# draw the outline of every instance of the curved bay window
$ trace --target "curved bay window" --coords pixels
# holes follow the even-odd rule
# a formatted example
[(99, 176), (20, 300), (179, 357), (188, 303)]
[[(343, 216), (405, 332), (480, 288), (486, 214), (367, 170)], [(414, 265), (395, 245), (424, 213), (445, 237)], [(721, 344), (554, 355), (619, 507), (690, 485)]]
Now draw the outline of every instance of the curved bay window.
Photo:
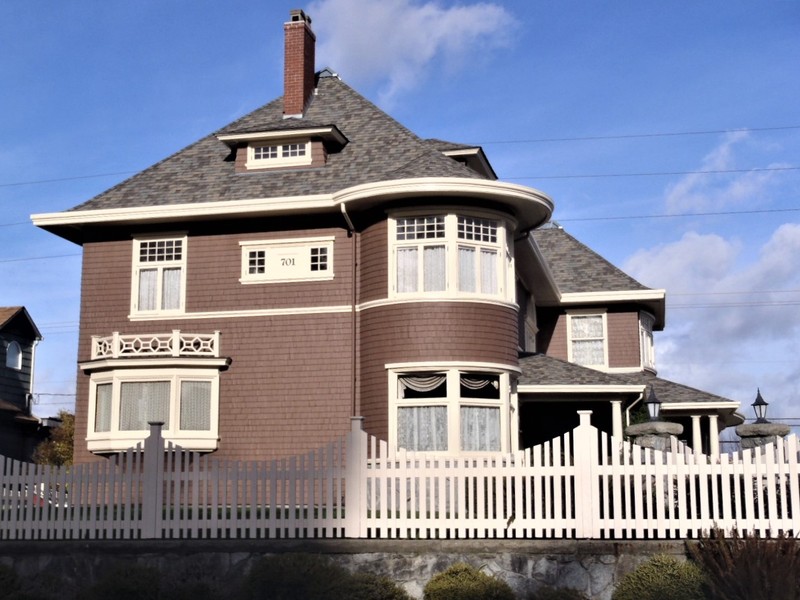
[(425, 372), (391, 373), (395, 381), (396, 396), (394, 400), (394, 446), (408, 450), (437, 452), (495, 452), (508, 449), (504, 441), (507, 437), (508, 419), (509, 378), (508, 373), (471, 372), (453, 369), (443, 371)]

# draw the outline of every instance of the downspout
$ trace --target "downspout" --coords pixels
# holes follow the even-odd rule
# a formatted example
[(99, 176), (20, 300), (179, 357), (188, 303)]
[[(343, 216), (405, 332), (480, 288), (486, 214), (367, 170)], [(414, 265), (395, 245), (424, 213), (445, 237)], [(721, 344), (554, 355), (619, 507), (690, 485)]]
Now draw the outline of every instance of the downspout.
[(353, 239), (352, 245), (351, 268), (351, 382), (352, 412), (351, 416), (355, 417), (360, 416), (357, 405), (356, 356), (357, 345), (356, 340), (356, 312), (357, 288), (356, 284), (357, 268), (357, 247), (358, 237), (356, 233), (355, 228), (346, 210), (346, 206), (343, 202), (340, 206), (343, 216), (348, 228), (348, 236)]
[(625, 415), (625, 422), (626, 426), (630, 426), (630, 412), (637, 404), (643, 400), (645, 395), (645, 391), (642, 391), (637, 399), (626, 408)]
[(36, 347), (40, 340), (38, 339), (34, 339), (31, 349), (31, 364), (29, 386), (29, 391), (26, 400), (28, 414), (31, 415), (32, 413), (32, 407), (34, 383), (35, 369), (35, 365)]

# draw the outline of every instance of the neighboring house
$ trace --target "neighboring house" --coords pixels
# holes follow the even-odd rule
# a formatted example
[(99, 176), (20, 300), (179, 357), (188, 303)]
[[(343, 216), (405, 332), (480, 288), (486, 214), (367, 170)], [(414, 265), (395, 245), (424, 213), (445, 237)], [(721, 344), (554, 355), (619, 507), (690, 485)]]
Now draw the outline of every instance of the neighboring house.
[(545, 228), (554, 210), (551, 199), (535, 189), (498, 181), (481, 148), (419, 138), (350, 88), (330, 69), (314, 73), (314, 35), (303, 11), (293, 11), (287, 24), (284, 95), (81, 205), (61, 213), (34, 215), (34, 224), (84, 247), (76, 415), (76, 461), (127, 448), (145, 437), (148, 420), (164, 421), (164, 437), (185, 447), (231, 458), (280, 457), (302, 453), (349, 430), (351, 417), (364, 417), (364, 428), (395, 446), (440, 452), (506, 451), (555, 435), (577, 423), (576, 408), (591, 407), (601, 428), (620, 433), (625, 415), (652, 384), (665, 404), (665, 413), (686, 420), (690, 442), (740, 420), (732, 402), (656, 378), (651, 334), (664, 326), (664, 291), (647, 289), (555, 227)]
[(39, 419), (31, 414), (36, 345), (43, 338), (26, 309), (19, 307), (0, 307), (0, 455), (20, 460), (29, 460), (35, 447), (46, 435), (41, 428)]

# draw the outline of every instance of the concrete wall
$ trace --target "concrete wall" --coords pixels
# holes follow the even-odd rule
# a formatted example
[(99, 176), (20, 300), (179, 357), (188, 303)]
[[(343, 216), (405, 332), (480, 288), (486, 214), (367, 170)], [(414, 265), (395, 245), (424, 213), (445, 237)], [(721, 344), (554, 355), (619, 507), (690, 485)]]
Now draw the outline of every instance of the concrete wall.
[(144, 541), (87, 541), (50, 542), (0, 542), (0, 563), (13, 567), (29, 586), (57, 585), (64, 598), (103, 575), (113, 563), (134, 561), (188, 581), (195, 578), (220, 589), (234, 589), (255, 561), (265, 555), (288, 552), (324, 554), (352, 571), (363, 571), (387, 576), (401, 584), (414, 598), (422, 598), (423, 587), (431, 577), (456, 562), (466, 562), (508, 582), (521, 599), (543, 585), (577, 588), (593, 599), (610, 600), (615, 582), (654, 554), (661, 553), (681, 558), (685, 557), (685, 543), (674, 541), (493, 540), (431, 541), (397, 540), (232, 540)]

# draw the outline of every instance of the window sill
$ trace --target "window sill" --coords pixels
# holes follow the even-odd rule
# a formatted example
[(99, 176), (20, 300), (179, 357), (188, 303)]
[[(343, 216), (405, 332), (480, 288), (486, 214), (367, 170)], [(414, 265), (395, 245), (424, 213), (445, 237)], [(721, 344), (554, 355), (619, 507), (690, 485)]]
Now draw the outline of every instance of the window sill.
[[(144, 430), (122, 434), (91, 434), (87, 438), (87, 448), (90, 452), (97, 453), (122, 452), (134, 447), (139, 443), (143, 443), (148, 434)], [(178, 434), (170, 435), (168, 431), (163, 434), (165, 442), (171, 442), (175, 445), (189, 451), (210, 452), (217, 449), (219, 440), (217, 435), (210, 432), (182, 432)]]

